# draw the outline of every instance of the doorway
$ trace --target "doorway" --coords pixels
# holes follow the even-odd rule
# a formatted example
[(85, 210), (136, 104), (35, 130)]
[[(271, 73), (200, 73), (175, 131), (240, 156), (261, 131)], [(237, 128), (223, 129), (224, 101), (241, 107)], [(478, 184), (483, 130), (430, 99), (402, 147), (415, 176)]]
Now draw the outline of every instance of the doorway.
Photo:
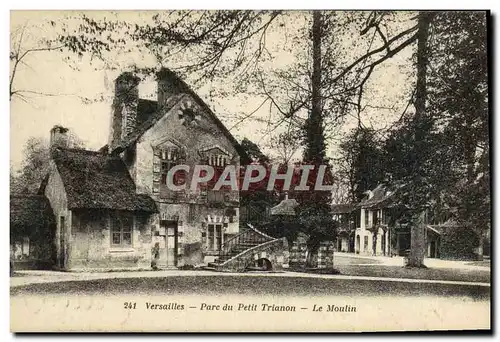
[(66, 233), (66, 225), (65, 218), (64, 216), (60, 216), (60, 222), (59, 247), (60, 245), (59, 252), (59, 263), (58, 265), (60, 269), (65, 269), (66, 265), (66, 237), (65, 239)]
[(355, 232), (353, 232), (349, 235), (348, 242), (349, 240), (348, 248), (348, 252), (350, 253), (354, 253), (355, 251), (355, 239), (353, 233)]
[(161, 220), (160, 223), (160, 229), (162, 233), (160, 237), (160, 243), (159, 254), (158, 267), (162, 267), (166, 268), (171, 267), (177, 267), (177, 248), (178, 242), (177, 225), (177, 221), (171, 221)]
[(432, 258), (436, 258), (436, 242), (435, 240), (430, 242), (430, 250), (429, 257)]
[(386, 256), (388, 254), (386, 250), (386, 243), (387, 237), (387, 233), (385, 230), (382, 235), (381, 245), (381, 249), (384, 256)]

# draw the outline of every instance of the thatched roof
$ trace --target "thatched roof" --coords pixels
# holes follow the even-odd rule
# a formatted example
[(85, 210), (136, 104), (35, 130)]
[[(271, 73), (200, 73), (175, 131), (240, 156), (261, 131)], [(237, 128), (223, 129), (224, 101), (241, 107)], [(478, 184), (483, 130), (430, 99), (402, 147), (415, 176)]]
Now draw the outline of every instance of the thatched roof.
[(45, 196), (35, 195), (10, 195), (10, 223), (12, 227), (16, 227), (16, 229), (21, 229), (25, 232), (43, 228), (55, 222), (51, 206), (48, 200)]
[(162, 77), (166, 78), (179, 89), (180, 94), (171, 96), (159, 111), (157, 102), (149, 100), (139, 99), (138, 107), (137, 124), (137, 130), (128, 137), (117, 146), (113, 152), (121, 152), (133, 144), (150, 128), (163, 117), (165, 113), (171, 109), (187, 94), (194, 99), (199, 106), (208, 114), (222, 132), (230, 141), (238, 153), (243, 163), (251, 162), (245, 151), (238, 142), (205, 102), (180, 78), (171, 70), (164, 68), (160, 71), (164, 74)]
[(119, 156), (114, 156), (92, 151), (60, 148), (52, 151), (52, 156), (65, 188), (68, 200), (68, 208), (110, 209), (135, 211), (156, 212), (157, 210), (154, 200), (148, 196), (136, 194), (135, 185), (125, 165)]

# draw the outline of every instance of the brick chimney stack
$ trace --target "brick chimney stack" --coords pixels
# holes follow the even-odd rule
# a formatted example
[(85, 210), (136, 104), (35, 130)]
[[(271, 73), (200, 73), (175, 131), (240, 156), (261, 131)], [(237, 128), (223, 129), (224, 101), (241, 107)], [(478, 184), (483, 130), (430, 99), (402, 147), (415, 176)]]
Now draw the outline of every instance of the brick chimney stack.
[(163, 67), (156, 75), (157, 83), (157, 94), (158, 108), (163, 107), (166, 102), (173, 96), (182, 93), (183, 86), (179, 78), (175, 74), (175, 73), (168, 69)]
[(112, 115), (110, 129), (110, 135), (108, 143), (108, 148), (110, 152), (112, 151), (126, 138), (136, 129), (137, 119), (137, 110), (139, 98), (138, 86), (140, 81), (140, 78), (130, 72), (124, 72), (115, 80), (115, 97), (113, 103)]
[(69, 147), (69, 129), (59, 125), (55, 125), (50, 131), (50, 148), (53, 149), (58, 147), (62, 147), (65, 148)]

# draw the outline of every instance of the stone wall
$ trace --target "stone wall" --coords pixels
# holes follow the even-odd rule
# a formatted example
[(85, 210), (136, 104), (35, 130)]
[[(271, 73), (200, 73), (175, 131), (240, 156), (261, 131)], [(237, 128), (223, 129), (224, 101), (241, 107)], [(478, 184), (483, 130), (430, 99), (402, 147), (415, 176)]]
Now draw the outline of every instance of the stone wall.
[(118, 77), (115, 82), (115, 97), (113, 102), (112, 109), (110, 128), (108, 144), (110, 150), (113, 150), (120, 142), (123, 139), (133, 132), (136, 128), (138, 102), (139, 98), (138, 86), (140, 79), (136, 76), (129, 72), (125, 72)]
[(132, 234), (132, 245), (129, 247), (115, 247), (111, 245), (110, 222), (110, 211), (106, 210), (74, 210), (72, 215), (73, 219), (73, 224), (69, 251), (68, 266), (68, 270), (102, 269), (100, 270), (125, 269), (150, 269), (151, 265), (151, 245), (152, 239), (150, 225), (148, 216), (139, 214), (134, 214), (134, 222)]
[[(192, 171), (195, 165), (202, 163), (202, 158), (199, 152), (204, 149), (216, 147), (228, 152), (231, 158), (231, 163), (239, 167), (239, 157), (234, 147), (214, 122), (212, 122), (208, 114), (203, 112), (188, 95), (184, 95), (183, 99), (177, 104), (167, 113), (141, 137), (137, 143), (136, 156), (136, 164), (135, 181), (138, 193), (148, 194), (159, 198), (159, 192), (153, 191), (154, 171), (154, 148), (164, 144), (179, 146), (185, 153), (185, 159), (182, 163), (190, 166)], [(190, 103), (194, 111), (202, 114), (198, 120), (197, 126), (189, 126), (182, 124), (178, 114), (183, 103)], [(200, 190), (195, 190), (192, 194), (188, 190), (185, 197), (189, 200), (195, 200)], [(189, 174), (186, 181), (189, 186), (191, 179)]]
[[(53, 161), (51, 159), (49, 168), (50, 172), (48, 181), (45, 190), (45, 195), (49, 201), (54, 214), (56, 224), (55, 226), (54, 243), (55, 247), (53, 259), (56, 261), (56, 267), (61, 268), (65, 268), (66, 265), (60, 265), (61, 254), (65, 254), (67, 259), (68, 251), (67, 246), (71, 236), (71, 212), (68, 207), (67, 197), (62, 180)], [(64, 221), (66, 229), (62, 231), (61, 224)], [(64, 241), (63, 245), (60, 241)]]
[[(312, 265), (309, 265), (309, 267), (318, 268), (332, 268), (334, 264), (334, 254), (335, 246), (333, 242), (321, 242), (317, 252), (312, 261)], [(306, 267), (307, 254), (308, 254), (307, 246), (305, 240), (301, 239), (297, 239), (292, 245), (290, 252), (290, 266), (299, 267), (301, 268)]]
[(271, 265), (271, 271), (276, 272), (280, 272), (289, 267), (289, 257), (288, 244), (286, 238), (281, 238), (264, 243), (248, 250), (239, 255), (238, 257), (228, 261), (220, 266), (218, 266), (218, 271), (229, 272), (243, 272), (250, 266), (260, 259), (267, 259)]

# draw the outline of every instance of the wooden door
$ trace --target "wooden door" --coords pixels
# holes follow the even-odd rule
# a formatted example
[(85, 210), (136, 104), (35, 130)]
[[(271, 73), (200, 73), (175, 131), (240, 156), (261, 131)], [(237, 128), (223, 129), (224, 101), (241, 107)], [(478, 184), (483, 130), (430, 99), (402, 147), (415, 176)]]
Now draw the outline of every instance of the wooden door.
[(159, 254), (158, 267), (173, 267), (177, 266), (177, 221), (161, 221), (161, 230), (162, 234), (160, 237), (160, 245)]

